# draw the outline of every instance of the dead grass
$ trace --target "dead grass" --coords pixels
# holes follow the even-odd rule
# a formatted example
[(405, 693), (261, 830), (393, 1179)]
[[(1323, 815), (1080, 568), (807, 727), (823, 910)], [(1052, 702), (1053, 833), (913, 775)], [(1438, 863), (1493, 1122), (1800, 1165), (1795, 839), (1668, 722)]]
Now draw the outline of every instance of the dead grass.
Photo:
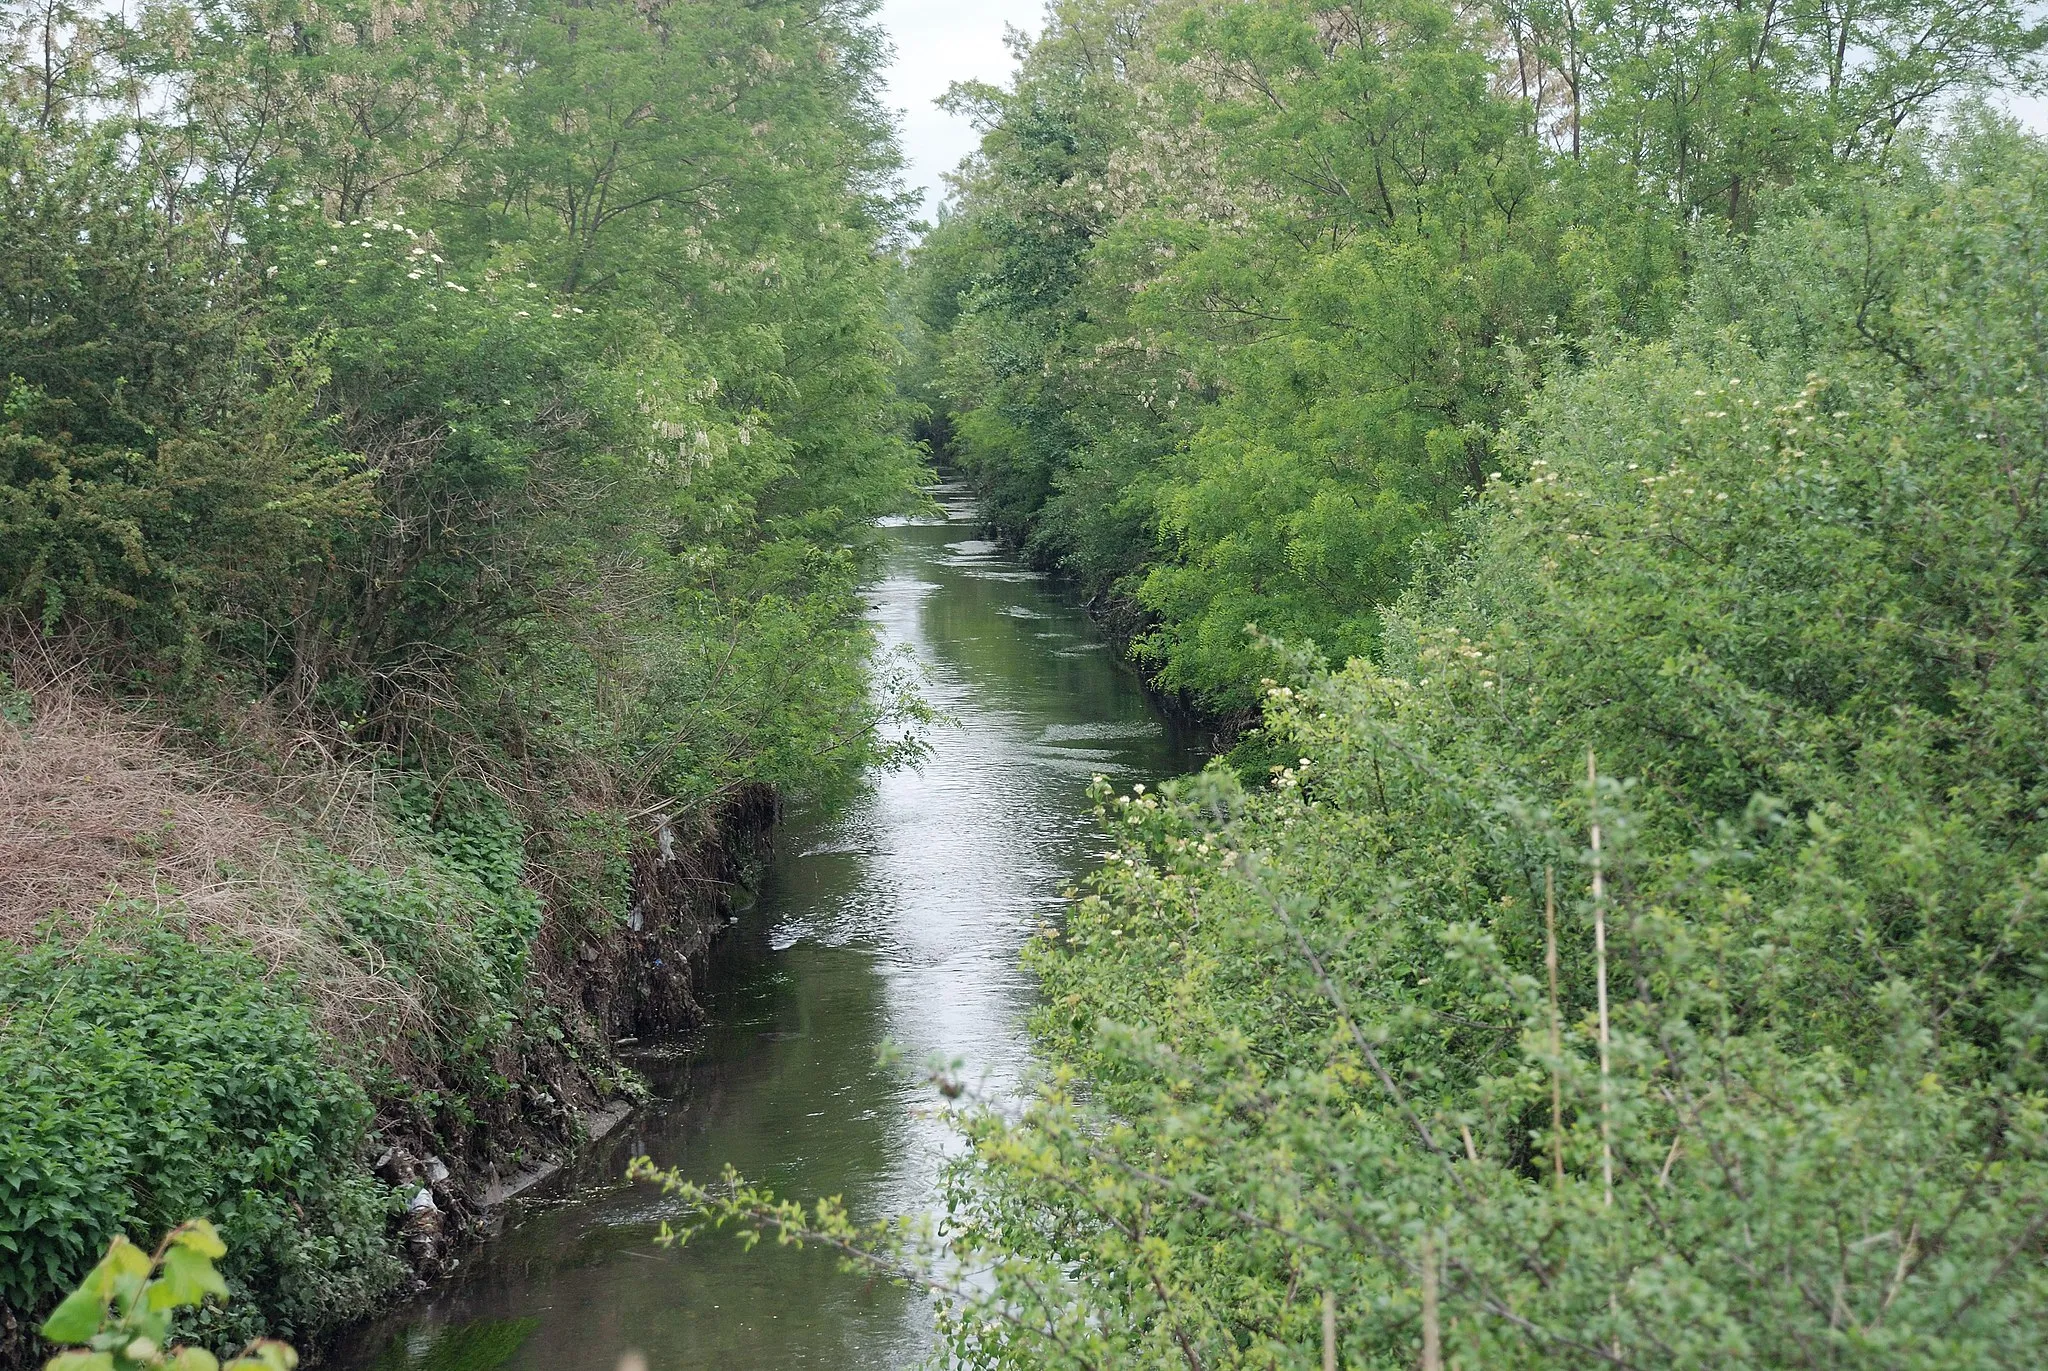
[(49, 930), (66, 940), (119, 931), (109, 901), (149, 904), (199, 938), (228, 938), (247, 945), (274, 975), (287, 969), (300, 976), (328, 1033), (389, 1061), (427, 1020), (424, 1008), (398, 977), (343, 950), (309, 886), (307, 831), (337, 852), (359, 861), (376, 861), (392, 841), (372, 810), (373, 776), (328, 754), (290, 745), (264, 754), (284, 759), (277, 771), (237, 773), (222, 761), (198, 759), (175, 746), (165, 730), (86, 693), (62, 672), (41, 673), (16, 659), (15, 680), (35, 698), (34, 722), (25, 729), (0, 721), (0, 938), (24, 944)]

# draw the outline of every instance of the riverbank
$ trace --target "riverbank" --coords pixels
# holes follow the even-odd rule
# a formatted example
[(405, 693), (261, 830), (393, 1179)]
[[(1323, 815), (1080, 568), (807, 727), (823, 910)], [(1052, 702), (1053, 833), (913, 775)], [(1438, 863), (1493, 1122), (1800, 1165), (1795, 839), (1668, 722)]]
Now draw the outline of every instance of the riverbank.
[(766, 787), (746, 787), (712, 812), (628, 818), (589, 795), (555, 813), (521, 813), (484, 782), (383, 770), (251, 716), (202, 738), (52, 678), (8, 692), (0, 740), (0, 1058), (17, 1084), (0, 1112), (8, 1191), (0, 1196), (0, 1231), (16, 1259), (4, 1263), (0, 1366), (40, 1365), (32, 1329), (51, 1267), (99, 1249), (114, 1231), (149, 1232), (192, 1212), (216, 1217), (235, 1244), (227, 1274), (237, 1297), (194, 1330), (224, 1343), (257, 1326), (307, 1345), (453, 1274), (492, 1206), (565, 1163), (645, 1095), (617, 1044), (699, 1026), (704, 966), (762, 856), (777, 805)]
[(780, 828), (753, 901), (712, 951), (703, 1032), (631, 1049), (652, 1097), (600, 1145), (503, 1214), (502, 1234), (476, 1251), (457, 1277), (350, 1341), (340, 1371), (490, 1366), (496, 1371), (614, 1371), (623, 1352), (637, 1349), (655, 1367), (717, 1366), (729, 1371), (916, 1365), (932, 1345), (929, 1303), (912, 1291), (846, 1279), (827, 1252), (747, 1251), (730, 1237), (708, 1233), (675, 1250), (653, 1243), (658, 1223), (681, 1215), (657, 1193), (620, 1184), (626, 1161), (640, 1154), (709, 1182), (727, 1166), (806, 1195), (837, 1195), (865, 1217), (923, 1211), (935, 1202), (950, 1131), (931, 1111), (925, 1060), (961, 1058), (964, 1077), (999, 1092), (1023, 1077), (1032, 1047), (1026, 1021), (1037, 996), (1019, 953), (1104, 845), (1087, 792), (1094, 775), (1148, 785), (1201, 764), (1201, 742), (1164, 717), (1065, 585), (1035, 572), (979, 536), (978, 516), (962, 489), (933, 491), (947, 517), (893, 522), (867, 595), (870, 627), (886, 656), (913, 664), (922, 691), (939, 717), (920, 767), (878, 770), (848, 806), (794, 811)]
[(635, 1093), (613, 1041), (692, 1022), (696, 976), (772, 803), (843, 798), (918, 704), (884, 689), (860, 615), (877, 519), (918, 506), (924, 470), (893, 383), (901, 327), (891, 302), (907, 229), (880, 92), (884, 46), (865, 11), (807, 0), (648, 7), (578, 0), (489, 10), (431, 2), (396, 16), (248, 10), (198, 43), (180, 22), (106, 26), (9, 11), (0, 48), (40, 51), (63, 80), (0, 106), (0, 666), (10, 792), (0, 1046), (0, 1290), (17, 1348), (120, 1232), (144, 1241), (197, 1214), (220, 1225), (233, 1301), (180, 1333), (230, 1352), (255, 1328), (303, 1345), (440, 1270), (480, 1195), (565, 1154), (591, 1117)]

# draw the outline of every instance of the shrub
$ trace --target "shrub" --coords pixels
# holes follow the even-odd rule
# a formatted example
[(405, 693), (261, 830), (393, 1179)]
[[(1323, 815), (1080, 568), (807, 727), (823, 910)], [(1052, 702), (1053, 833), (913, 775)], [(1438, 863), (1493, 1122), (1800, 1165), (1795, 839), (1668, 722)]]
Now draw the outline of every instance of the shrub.
[(389, 1198), (360, 1163), (370, 1107), (360, 1086), (334, 1062), (288, 978), (266, 979), (260, 963), (228, 946), (198, 946), (141, 906), (112, 905), (100, 912), (94, 933), (74, 945), (52, 939), (23, 950), (0, 947), (0, 1070), (10, 1085), (0, 1098), (0, 1294), (17, 1311), (38, 1311), (78, 1280), (117, 1232), (164, 1229), (181, 1214), (212, 1212), (237, 1254), (223, 1266), (236, 1304), (204, 1316), (200, 1331), (212, 1341), (240, 1341), (264, 1325), (285, 1333), (318, 1328), (364, 1310), (404, 1272), (385, 1235)]
[(1106, 808), (1123, 841), (1086, 898), (1033, 952), (1046, 992), (1038, 1024), (1061, 1068), (1022, 1121), (976, 1114), (953, 1219), (963, 1257), (991, 1262), (1008, 1323), (977, 1297), (956, 1307), (954, 1349), (969, 1364), (1312, 1365), (1327, 1291), (1346, 1360), (1398, 1366), (1432, 1341), (1466, 1365), (2027, 1367), (2039, 1360), (2048, 1287), (2036, 1255), (2048, 1217), (2048, 946), (2040, 915), (2048, 864), (2042, 684), (2048, 538), (2041, 511), (2044, 358), (2032, 335), (2048, 216), (2048, 156), (1993, 138), (1945, 183), (1880, 194), (1854, 214), (1789, 222), (1726, 257), (1673, 344), (1636, 349), (1547, 386), (1509, 452), (1525, 479), (1496, 482), (1387, 618), (1380, 655), (1333, 672), (1309, 661), (1267, 694), (1268, 745), (1284, 749), (1272, 786), (1251, 794), (1224, 771)]
[(18, 610), (45, 629), (82, 628), (129, 662), (189, 659), (200, 641), (256, 619), (277, 623), (299, 571), (322, 558), (365, 507), (366, 479), (355, 462), (334, 450), (307, 408), (325, 373), (300, 349), (265, 350), (240, 302), (247, 286), (202, 224), (179, 222), (151, 206), (147, 176), (123, 164), (119, 138), (92, 138), (64, 147), (23, 131), (0, 128), (0, 239), (9, 246), (0, 270), (0, 525), (0, 608)]
[[(214, 1263), (227, 1253), (215, 1227), (202, 1218), (172, 1228), (153, 1253), (146, 1253), (122, 1235), (115, 1237), (102, 1258), (41, 1326), (43, 1336), (54, 1343), (75, 1345), (50, 1360), (45, 1371), (144, 1371), (159, 1367), (174, 1371), (223, 1371), (219, 1361), (204, 1348), (173, 1343), (172, 1329), (179, 1310), (200, 1307), (210, 1298), (227, 1299), (230, 1293)], [(275, 1339), (252, 1339), (227, 1365), (224, 1371), (293, 1371), (298, 1362), (297, 1350)]]

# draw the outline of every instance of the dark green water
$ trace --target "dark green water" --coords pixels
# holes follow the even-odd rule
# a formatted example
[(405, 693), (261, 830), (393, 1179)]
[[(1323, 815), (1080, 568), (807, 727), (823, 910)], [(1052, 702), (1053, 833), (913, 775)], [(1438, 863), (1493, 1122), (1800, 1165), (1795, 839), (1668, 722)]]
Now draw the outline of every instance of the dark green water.
[(711, 1234), (678, 1251), (657, 1250), (650, 1237), (672, 1210), (655, 1192), (617, 1180), (636, 1153), (711, 1179), (726, 1163), (790, 1196), (841, 1195), (866, 1218), (929, 1207), (945, 1132), (924, 1114), (932, 1096), (911, 1066), (878, 1067), (880, 1045), (895, 1042), (913, 1066), (934, 1054), (966, 1059), (970, 1075), (999, 1093), (1026, 1068), (1029, 984), (1017, 966), (1018, 947), (1100, 848), (1084, 792), (1097, 773), (1123, 785), (1192, 769), (1200, 758), (1154, 709), (1075, 603), (977, 537), (970, 507), (951, 494), (950, 518), (895, 527), (886, 572), (869, 597), (884, 644), (915, 655), (927, 699), (951, 721), (930, 731), (931, 756), (917, 771), (880, 775), (852, 810), (828, 821), (787, 825), (759, 901), (728, 938), (714, 972), (709, 1033), (637, 1062), (659, 1097), (544, 1193), (508, 1204), (502, 1236), (470, 1256), (459, 1279), (365, 1336), (340, 1362), (353, 1371), (482, 1371), (489, 1367), (613, 1371), (625, 1350), (641, 1351), (653, 1371), (750, 1371), (790, 1367), (891, 1368), (917, 1364), (930, 1348), (929, 1308), (919, 1296), (843, 1276), (824, 1253), (756, 1250)]

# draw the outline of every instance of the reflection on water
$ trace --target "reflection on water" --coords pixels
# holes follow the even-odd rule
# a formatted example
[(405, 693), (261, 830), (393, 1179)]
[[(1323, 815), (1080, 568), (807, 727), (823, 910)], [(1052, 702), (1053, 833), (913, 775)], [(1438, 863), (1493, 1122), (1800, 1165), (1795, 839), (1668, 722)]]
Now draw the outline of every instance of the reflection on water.
[(971, 509), (945, 490), (950, 518), (900, 525), (871, 604), (884, 643), (916, 655), (929, 701), (947, 718), (919, 770), (879, 776), (849, 812), (824, 822), (787, 825), (759, 901), (727, 940), (712, 971), (712, 1028), (699, 1042), (637, 1061), (658, 1096), (543, 1198), (513, 1202), (500, 1238), (471, 1256), (464, 1277), (370, 1334), (341, 1363), (359, 1371), (614, 1370), (622, 1350), (641, 1350), (653, 1371), (900, 1367), (921, 1360), (930, 1343), (929, 1311), (921, 1296), (841, 1275), (825, 1252), (744, 1251), (718, 1234), (663, 1252), (650, 1239), (672, 1206), (648, 1189), (619, 1182), (626, 1160), (639, 1152), (708, 1179), (728, 1163), (786, 1195), (840, 1195), (864, 1218), (928, 1206), (944, 1132), (922, 1114), (929, 1097), (914, 1073), (877, 1065), (879, 1046), (894, 1041), (914, 1063), (934, 1054), (967, 1059), (969, 1075), (1000, 1091), (1022, 1070), (1030, 986), (1016, 963), (1020, 944), (1099, 847), (1084, 797), (1091, 776), (1151, 780), (1195, 766), (1193, 751), (1158, 715), (1079, 609), (1056, 589), (972, 533)]
[(539, 1325), (539, 1320), (530, 1318), (484, 1319), (458, 1324), (421, 1324), (395, 1340), (370, 1364), (374, 1371), (487, 1371), (505, 1364)]

